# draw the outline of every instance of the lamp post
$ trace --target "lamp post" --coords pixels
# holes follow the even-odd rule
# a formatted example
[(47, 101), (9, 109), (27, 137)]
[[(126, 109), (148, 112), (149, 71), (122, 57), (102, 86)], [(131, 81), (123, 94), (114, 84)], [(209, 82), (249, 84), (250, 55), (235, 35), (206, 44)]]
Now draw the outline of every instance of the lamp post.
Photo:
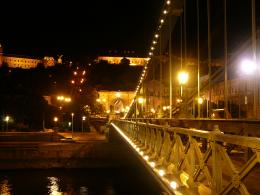
[[(185, 85), (188, 81), (189, 76), (187, 72), (181, 71), (183, 72), (179, 72), (178, 76), (178, 80), (180, 85), (180, 93), (181, 99), (180, 103), (182, 104), (184, 103), (183, 96), (183, 85)], [(182, 113), (183, 109), (186, 111), (186, 108), (182, 108), (184, 106), (181, 106), (181, 111)]]
[[(242, 59), (241, 65), (240, 67), (242, 72), (247, 75), (254, 75), (254, 73), (255, 73), (257, 69), (257, 65), (256, 64), (253, 60), (245, 59), (243, 61)], [(248, 102), (247, 91), (247, 87), (245, 87), (245, 103), (247, 106)], [(253, 112), (254, 110), (253, 114), (255, 118), (256, 117), (255, 113), (256, 105), (255, 101), (253, 101)], [(253, 98), (254, 100), (256, 93), (256, 89), (254, 85), (253, 87)], [(247, 84), (247, 77), (245, 80), (246, 86)], [(253, 82), (255, 79), (255, 77), (253, 77)], [(248, 110), (246, 107), (246, 111), (248, 112)], [(248, 113), (247, 114), (248, 116)]]
[(73, 121), (74, 113), (71, 113), (71, 119), (72, 117), (71, 125), (72, 129), (71, 138), (73, 138)]
[(140, 108), (141, 117), (143, 113), (142, 114), (143, 110), (143, 108), (144, 98), (140, 97), (138, 98), (138, 102), (141, 106), (141, 110)]
[(53, 120), (55, 124), (55, 127), (57, 127), (58, 117), (54, 117)]
[(82, 116), (82, 134), (84, 129), (83, 126), (83, 121), (87, 120), (86, 119), (86, 116)]
[[(200, 110), (203, 103), (203, 98), (199, 97), (198, 100), (198, 106), (199, 104), (198, 109), (198, 113), (200, 113), (201, 110)], [(201, 116), (201, 114), (199, 114), (198, 115), (199, 119)], [(203, 117), (203, 112), (202, 113), (202, 117)], [(201, 109), (203, 110), (203, 108)]]
[(180, 92), (181, 98), (183, 95), (183, 85), (187, 83), (189, 77), (187, 72), (180, 72), (178, 75), (178, 80), (181, 87)]
[(6, 129), (8, 132), (8, 123), (10, 119), (10, 117), (8, 116), (5, 117), (6, 125)]

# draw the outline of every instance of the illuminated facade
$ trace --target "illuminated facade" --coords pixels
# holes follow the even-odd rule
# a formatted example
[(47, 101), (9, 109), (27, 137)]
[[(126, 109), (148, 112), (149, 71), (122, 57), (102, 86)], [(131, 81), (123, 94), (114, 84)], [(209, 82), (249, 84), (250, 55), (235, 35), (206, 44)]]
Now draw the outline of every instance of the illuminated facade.
[(40, 59), (28, 57), (23, 56), (9, 55), (4, 55), (3, 50), (3, 48), (0, 43), (0, 68), (3, 64), (7, 64), (9, 68), (20, 68), (25, 69), (36, 68), (38, 64), (42, 63), (45, 67), (53, 66), (55, 65), (55, 61), (53, 57), (44, 57), (44, 59)]
[[(130, 66), (143, 66), (147, 64), (148, 63), (150, 58), (141, 58), (129, 57), (125, 57), (126, 58), (129, 60), (130, 60)], [(106, 61), (110, 64), (120, 64), (121, 61), (124, 57), (118, 57), (104, 56), (99, 56), (97, 60), (98, 60), (98, 62), (102, 61)]]
[(124, 113), (128, 111), (131, 102), (134, 98), (134, 92), (132, 91), (99, 91), (98, 93), (99, 95), (99, 99), (98, 97), (97, 102), (101, 104), (104, 108), (107, 114), (108, 113)]
[(38, 64), (42, 61), (38, 59), (37, 59), (22, 57), (7, 56), (3, 56), (3, 63), (9, 64), (7, 65), (11, 68), (21, 68), (26, 69), (33, 68), (37, 67), (37, 63)]

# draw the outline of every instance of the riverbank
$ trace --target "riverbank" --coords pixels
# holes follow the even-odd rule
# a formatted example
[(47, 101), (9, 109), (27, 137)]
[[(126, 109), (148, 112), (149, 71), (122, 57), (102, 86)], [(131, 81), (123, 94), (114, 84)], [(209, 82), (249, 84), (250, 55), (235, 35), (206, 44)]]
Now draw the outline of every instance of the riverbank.
[[(10, 134), (6, 133), (0, 136), (0, 169), (39, 169), (62, 168), (83, 168), (106, 167), (116, 167), (131, 164), (135, 159), (134, 155), (131, 155), (129, 148), (123, 142), (114, 131), (111, 127), (109, 135), (100, 134), (96, 132), (82, 133), (73, 133), (73, 136), (69, 133), (54, 134), (46, 133), (48, 134), (38, 133), (22, 133)], [(71, 141), (65, 141), (72, 137)], [(45, 138), (40, 141), (40, 137)]]

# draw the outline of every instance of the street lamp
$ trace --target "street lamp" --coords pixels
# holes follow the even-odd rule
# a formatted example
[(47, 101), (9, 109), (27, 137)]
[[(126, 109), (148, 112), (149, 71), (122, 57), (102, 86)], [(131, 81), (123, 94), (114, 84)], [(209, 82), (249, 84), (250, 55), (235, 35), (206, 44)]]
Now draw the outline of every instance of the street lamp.
[[(240, 68), (243, 73), (247, 75), (252, 75), (256, 72), (257, 68), (257, 65), (253, 60), (245, 59), (241, 62)], [(256, 98), (257, 100), (256, 93), (256, 83), (254, 83), (253, 86), (253, 109), (254, 117), (256, 117)], [(247, 104), (247, 87), (245, 87), (245, 104)], [(245, 80), (246, 84), (247, 82), (247, 77)], [(248, 113), (248, 108), (246, 108), (246, 109)]]
[(187, 72), (181, 71), (181, 73), (180, 71), (178, 75), (178, 79), (180, 86), (180, 99), (176, 100), (180, 103), (181, 103), (180, 108), (180, 114), (185, 114), (181, 112), (184, 112), (182, 111), (186, 112), (186, 106), (184, 109), (182, 103), (185, 103), (185, 101), (183, 101), (183, 85), (185, 85), (188, 81), (189, 76)]
[(72, 129), (71, 138), (73, 138), (73, 121), (74, 113), (71, 113), (72, 120), (71, 125)]
[(140, 108), (141, 117), (143, 113), (142, 114), (143, 110), (143, 108), (144, 98), (140, 97), (138, 98), (138, 102), (141, 106), (141, 110)]
[(55, 124), (55, 127), (57, 127), (58, 117), (54, 117), (53, 120)]
[(83, 132), (83, 121), (87, 120), (86, 119), (86, 116), (82, 116), (82, 134)]
[(8, 132), (8, 123), (10, 119), (10, 117), (8, 116), (5, 117), (6, 125), (6, 129)]
[(187, 72), (179, 72), (178, 76), (178, 80), (181, 87), (181, 98), (183, 94), (183, 90), (182, 85), (186, 84), (188, 80), (189, 77)]
[(242, 72), (243, 72), (248, 75), (252, 74), (256, 71), (257, 67), (255, 63), (253, 61), (246, 59), (244, 60), (243, 60), (241, 64), (241, 68)]

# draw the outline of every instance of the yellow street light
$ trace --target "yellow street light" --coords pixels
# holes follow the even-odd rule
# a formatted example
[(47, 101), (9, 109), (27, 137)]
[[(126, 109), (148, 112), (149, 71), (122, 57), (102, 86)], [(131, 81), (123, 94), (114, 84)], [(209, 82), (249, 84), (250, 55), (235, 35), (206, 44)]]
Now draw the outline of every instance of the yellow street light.
[(66, 99), (65, 97), (65, 102), (71, 102), (71, 98), (67, 97)]
[(8, 116), (7, 117), (6, 115), (5, 120), (7, 123), (10, 119), (10, 117)]
[(187, 72), (180, 72), (178, 75), (178, 80), (181, 85), (186, 84), (188, 80), (189, 77)]
[(138, 103), (142, 104), (144, 101), (145, 100), (141, 97), (138, 98)]
[(10, 117), (8, 116), (5, 117), (6, 125), (6, 129), (8, 132), (8, 123), (10, 119)]
[(198, 99), (198, 103), (201, 104), (203, 103), (203, 98), (199, 97)]
[(53, 120), (55, 122), (59, 121), (58, 120), (58, 117), (54, 117)]

